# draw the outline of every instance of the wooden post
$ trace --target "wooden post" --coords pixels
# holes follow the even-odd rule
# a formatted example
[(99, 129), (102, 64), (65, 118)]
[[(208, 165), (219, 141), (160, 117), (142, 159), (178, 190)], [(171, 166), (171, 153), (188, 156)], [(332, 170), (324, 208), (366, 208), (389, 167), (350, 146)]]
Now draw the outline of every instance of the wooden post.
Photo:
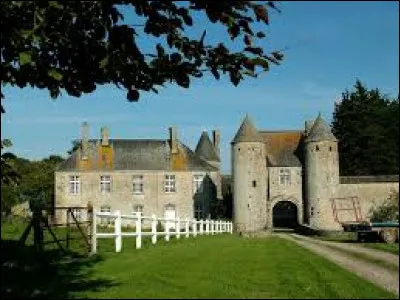
[(169, 225), (169, 219), (166, 219), (165, 224), (165, 240), (168, 241), (170, 240)]
[(115, 213), (116, 218), (115, 219), (114, 225), (115, 233), (115, 248), (116, 252), (120, 252), (122, 248), (122, 238), (121, 231), (122, 233), (121, 224), (121, 213), (118, 209)]
[(178, 216), (176, 219), (176, 238), (179, 239), (180, 239), (180, 219)]
[(156, 244), (157, 240), (157, 219), (156, 215), (153, 214), (152, 217), (152, 244)]
[(185, 220), (185, 237), (188, 238), (189, 238), (189, 220), (187, 217)]
[(97, 222), (96, 211), (94, 208), (92, 211), (92, 235), (91, 242), (92, 249), (91, 253), (94, 254), (97, 252)]
[(139, 212), (135, 214), (137, 215), (136, 225), (136, 249), (140, 249), (141, 248), (142, 240), (142, 222), (142, 217), (140, 212)]
[(210, 233), (209, 219), (206, 219), (205, 224), (206, 222), (206, 235), (209, 235)]
[(93, 213), (93, 207), (91, 203), (92, 202), (88, 202), (87, 207), (87, 234), (89, 242), (88, 252), (92, 251), (91, 250), (92, 238), (92, 231)]
[(195, 219), (193, 219), (193, 236), (196, 237), (197, 235), (197, 220)]
[(215, 233), (215, 221), (213, 220), (211, 220), (211, 234), (214, 235)]
[(202, 219), (199, 221), (200, 225), (200, 235), (203, 235), (204, 230), (202, 229), (204, 229), (203, 226), (203, 220)]
[(69, 249), (69, 238), (70, 222), (70, 212), (71, 214), (70, 208), (67, 208), (66, 213), (66, 220), (67, 224), (65, 225), (67, 225), (66, 230), (66, 248)]
[(229, 225), (230, 229), (230, 234), (234, 233), (233, 232), (233, 224), (231, 221)]

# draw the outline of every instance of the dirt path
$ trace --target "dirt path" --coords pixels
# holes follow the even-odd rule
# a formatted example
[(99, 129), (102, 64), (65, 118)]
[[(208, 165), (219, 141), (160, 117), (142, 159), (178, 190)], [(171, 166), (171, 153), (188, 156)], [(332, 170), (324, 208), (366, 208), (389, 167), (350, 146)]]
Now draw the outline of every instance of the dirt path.
[[(358, 245), (354, 243), (342, 243), (330, 241), (325, 241), (312, 239), (312, 241), (320, 244), (338, 248), (361, 254), (364, 254), (372, 258), (381, 260), (399, 267), (399, 256), (394, 254), (374, 249), (368, 248)], [(294, 236), (301, 239), (306, 240), (310, 240), (310, 238), (300, 235), (295, 234)]]
[[(289, 234), (275, 233), (279, 237), (293, 241), (299, 245), (325, 257), (330, 260), (365, 279), (370, 281), (399, 296), (399, 275), (398, 271), (390, 270), (384, 267), (356, 258), (350, 254), (346, 255), (342, 250), (335, 250), (330, 247), (326, 246), (325, 241), (319, 241), (307, 237), (296, 235), (296, 238)], [(359, 246), (349, 245), (351, 247), (351, 251), (361, 251), (365, 254), (370, 253), (375, 253), (371, 255), (378, 255), (373, 251), (368, 251), (374, 249), (366, 249), (367, 251), (356, 249), (358, 250), (352, 250)], [(380, 255), (380, 260), (387, 255)], [(392, 261), (392, 258), (388, 259)], [(330, 246), (330, 242), (328, 242)]]

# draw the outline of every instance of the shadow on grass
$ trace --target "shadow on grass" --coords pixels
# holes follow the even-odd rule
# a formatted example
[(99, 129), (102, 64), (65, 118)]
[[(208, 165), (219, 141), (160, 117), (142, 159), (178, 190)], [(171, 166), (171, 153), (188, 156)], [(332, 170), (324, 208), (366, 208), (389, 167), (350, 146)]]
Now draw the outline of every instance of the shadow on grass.
[(16, 240), (1, 240), (1, 298), (64, 298), (74, 298), (74, 293), (78, 292), (93, 291), (101, 290), (113, 286), (117, 285), (117, 283), (99, 278), (93, 279), (91, 268), (94, 264), (102, 260), (100, 256), (87, 257), (74, 253), (66, 255), (59, 250), (48, 250), (41, 254), (37, 254), (33, 246), (20, 245)]

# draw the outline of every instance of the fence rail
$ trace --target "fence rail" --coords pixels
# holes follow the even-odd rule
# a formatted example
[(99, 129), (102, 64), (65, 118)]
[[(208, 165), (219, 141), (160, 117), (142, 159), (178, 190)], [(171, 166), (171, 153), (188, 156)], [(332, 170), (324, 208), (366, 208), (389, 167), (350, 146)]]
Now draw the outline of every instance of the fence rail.
[[(91, 253), (94, 254), (97, 252), (97, 238), (115, 238), (115, 251), (120, 252), (122, 248), (122, 237), (136, 237), (136, 249), (140, 249), (142, 246), (142, 237), (151, 237), (152, 244), (156, 244), (159, 236), (164, 237), (165, 241), (169, 241), (171, 236), (175, 236), (178, 240), (182, 236), (189, 239), (190, 235), (195, 237), (198, 235), (211, 235), (224, 233), (228, 233), (232, 234), (233, 230), (232, 222), (228, 221), (214, 220), (199, 220), (186, 218), (181, 220), (179, 217), (173, 219), (165, 218), (159, 218), (155, 215), (150, 216), (143, 216), (139, 213), (129, 215), (123, 214), (118, 210), (112, 213), (110, 212), (98, 212), (93, 208), (92, 237), (92, 246)], [(97, 223), (97, 218), (107, 218), (113, 220), (114, 232), (98, 232)], [(135, 220), (135, 230), (130, 232), (122, 232), (122, 220)], [(142, 221), (144, 220), (151, 221), (151, 231), (143, 231)], [(157, 231), (157, 228), (160, 221), (164, 226), (164, 231)]]

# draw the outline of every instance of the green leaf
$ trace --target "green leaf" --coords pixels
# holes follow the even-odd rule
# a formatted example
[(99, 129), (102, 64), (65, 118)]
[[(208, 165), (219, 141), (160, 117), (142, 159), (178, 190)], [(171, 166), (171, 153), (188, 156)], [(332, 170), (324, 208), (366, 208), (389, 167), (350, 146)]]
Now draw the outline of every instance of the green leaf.
[(256, 65), (260, 66), (264, 68), (264, 70), (268, 71), (269, 69), (269, 63), (265, 60), (261, 58), (257, 58), (250, 60), (252, 61), (254, 65)]
[(60, 73), (54, 68), (53, 68), (48, 71), (48, 76), (49, 76), (58, 81), (61, 81), (63, 77), (64, 76)]
[(249, 70), (247, 70), (242, 73), (252, 77), (257, 77), (254, 72), (255, 71)]
[(60, 1), (49, 1), (49, 6), (59, 9), (63, 9), (63, 5), (58, 2)]
[(100, 68), (104, 68), (108, 63), (108, 56), (105, 57), (100, 61), (99, 66)]
[(19, 57), (20, 65), (24, 65), (27, 64), (31, 62), (31, 52), (21, 52), (19, 55)]

